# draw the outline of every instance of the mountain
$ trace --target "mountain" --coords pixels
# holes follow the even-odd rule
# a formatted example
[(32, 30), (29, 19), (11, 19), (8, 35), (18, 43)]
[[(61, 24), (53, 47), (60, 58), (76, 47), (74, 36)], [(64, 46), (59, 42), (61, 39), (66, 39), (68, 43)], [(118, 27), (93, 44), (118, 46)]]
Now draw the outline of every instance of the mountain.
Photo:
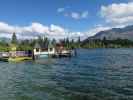
[(12, 40), (10, 38), (2, 37), (0, 37), (0, 42), (4, 42), (8, 43)]
[(133, 25), (129, 26), (127, 26), (123, 28), (113, 28), (109, 30), (103, 31), (98, 32), (95, 36), (90, 37), (86, 40), (93, 39), (104, 39), (102, 38), (106, 37), (106, 39), (112, 40), (120, 38), (121, 39), (126, 39), (133, 40)]

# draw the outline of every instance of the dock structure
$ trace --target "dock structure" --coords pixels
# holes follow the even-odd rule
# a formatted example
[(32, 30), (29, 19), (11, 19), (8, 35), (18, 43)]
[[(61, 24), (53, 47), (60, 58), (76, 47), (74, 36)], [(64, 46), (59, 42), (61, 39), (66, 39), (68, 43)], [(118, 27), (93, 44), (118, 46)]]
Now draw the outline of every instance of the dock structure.
[(0, 61), (13, 61), (14, 62), (28, 60), (32, 60), (32, 52), (30, 51), (10, 51), (8, 52), (0, 52)]
[(9, 57), (9, 52), (0, 52), (0, 58), (7, 57)]
[(0, 61), (8, 61), (9, 56), (10, 56), (9, 52), (0, 52)]
[(66, 48), (62, 45), (64, 44), (58, 44), (54, 45), (50, 44), (48, 46), (42, 47), (37, 43), (36, 43), (33, 51), (34, 57), (32, 58), (36, 59), (41, 58), (46, 58), (50, 57), (55, 58), (67, 57), (71, 57), (74, 53), (73, 54), (74, 50), (64, 49)]
[(48, 45), (40, 46), (37, 42), (34, 47), (33, 51), (17, 51), (15, 45), (11, 45), (12, 48), (11, 51), (7, 52), (0, 52), (0, 61), (18, 62), (18, 61), (33, 60), (39, 59), (42, 58), (40, 59), (51, 58), (59, 58), (66, 57), (70, 57), (74, 55), (74, 50), (66, 49), (63, 44), (59, 44), (53, 45), (50, 43)]

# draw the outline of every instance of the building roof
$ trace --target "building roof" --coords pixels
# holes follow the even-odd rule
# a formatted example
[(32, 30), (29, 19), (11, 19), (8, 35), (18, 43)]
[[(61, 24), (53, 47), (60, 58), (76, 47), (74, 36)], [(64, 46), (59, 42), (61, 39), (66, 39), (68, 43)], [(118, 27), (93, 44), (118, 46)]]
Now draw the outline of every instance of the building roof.
[(35, 46), (33, 47), (36, 48), (41, 48), (41, 45), (40, 47), (39, 43), (36, 42)]
[(59, 47), (63, 46), (64, 48), (64, 44), (60, 43), (56, 44), (57, 47)]
[(45, 43), (41, 45), (38, 44), (40, 43), (36, 43), (34, 47), (35, 48), (44, 48), (42, 49), (47, 48), (53, 48), (55, 46), (50, 43)]
[(51, 42), (48, 44), (48, 48), (53, 48), (54, 46)]

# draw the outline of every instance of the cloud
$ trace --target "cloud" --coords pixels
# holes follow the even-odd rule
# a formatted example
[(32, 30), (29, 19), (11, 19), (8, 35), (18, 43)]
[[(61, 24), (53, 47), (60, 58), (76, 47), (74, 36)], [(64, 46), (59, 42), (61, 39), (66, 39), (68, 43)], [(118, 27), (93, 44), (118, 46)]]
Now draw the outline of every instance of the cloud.
[[(47, 26), (45, 26), (39, 23), (32, 23), (31, 27), (30, 25), (29, 28), (30, 28), (29, 31), (30, 29), (32, 33), (49, 33), (49, 27)], [(28, 29), (28, 26), (27, 28)]]
[(83, 13), (82, 11), (81, 18), (87, 18), (89, 14), (88, 11), (84, 11)]
[[(71, 17), (74, 19), (80, 19), (80, 14), (76, 12), (72, 12), (70, 16)], [(69, 15), (68, 14), (68, 16), (69, 16)]]
[(50, 38), (60, 39), (69, 37), (70, 38), (77, 39), (80, 35), (80, 37), (84, 37), (84, 32), (73, 32), (58, 25), (51, 24), (50, 26), (47, 26), (37, 22), (34, 22), (27, 26), (21, 26), (9, 25), (9, 24), (4, 22), (0, 22), (0, 37), (12, 38), (10, 37), (12, 37), (12, 33), (15, 32), (18, 38), (21, 39), (30, 39), (37, 38), (39, 36), (46, 36)]
[(14, 31), (14, 27), (11, 26), (3, 22), (0, 22), (0, 31), (1, 33), (6, 32), (6, 33), (13, 32)]
[(18, 38), (23, 39), (30, 39), (37, 38), (39, 36), (46, 36), (50, 38), (60, 39), (70, 37), (68, 38), (78, 39), (76, 38), (81, 37), (81, 41), (82, 40), (88, 37), (95, 35), (97, 32), (105, 30), (112, 28), (110, 27), (99, 25), (88, 30), (84, 32), (74, 32), (64, 28), (58, 25), (51, 24), (50, 26), (47, 26), (37, 22), (34, 22), (27, 26), (18, 26), (10, 25), (4, 22), (0, 22), (0, 37), (6, 37), (11, 38), (13, 32), (15, 32), (16, 33)]
[(65, 17), (70, 17), (76, 20), (83, 19), (87, 18), (89, 14), (89, 12), (88, 11), (78, 12), (70, 11), (66, 11), (71, 7), (66, 7), (64, 8), (58, 8), (57, 11), (58, 13), (62, 13)]
[(64, 36), (66, 31), (67, 31), (66, 29), (60, 26), (52, 24), (49, 26), (44, 25), (36, 22), (31, 23), (31, 25), (27, 26), (18, 26), (10, 25), (4, 22), (0, 22), (0, 36), (3, 36), (3, 34), (7, 35), (8, 33), (8, 36), (12, 36), (9, 34), (12, 34), (14, 32), (19, 36), (21, 36), (21, 38), (26, 37), (30, 37), (28, 38), (33, 37), (31, 38), (36, 37), (40, 35), (45, 35), (51, 37), (57, 37), (57, 39), (59, 35), (59, 37), (63, 36), (62, 37)]
[(61, 13), (65, 11), (65, 8), (58, 8), (57, 11), (59, 13)]
[(14, 33), (12, 32), (21, 33), (42, 33), (49, 32), (49, 28), (48, 27), (43, 25), (39, 23), (32, 23), (32, 24), (28, 26), (24, 26), (20, 27), (21, 26), (16, 26), (10, 25), (4, 22), (0, 22), (0, 33)]
[(67, 36), (73, 39), (78, 39), (78, 37), (82, 38), (80, 39), (83, 40), (89, 37), (96, 35), (98, 32), (111, 29), (112, 27), (105, 26), (99, 25), (98, 25), (94, 27), (87, 30), (88, 31), (80, 32), (69, 32)]
[(50, 32), (61, 33), (59, 34), (65, 33), (65, 29), (59, 26), (52, 24), (50, 27)]
[(130, 3), (126, 3), (114, 4), (116, 3), (107, 6), (103, 6), (101, 7), (101, 11), (100, 12), (102, 17), (105, 18), (106, 22), (110, 24), (117, 25), (115, 24), (120, 25), (124, 25), (122, 24), (127, 25), (129, 25), (133, 23), (133, 2), (128, 2)]
[(89, 14), (88, 11), (83, 11), (85, 12), (74, 12), (66, 13), (64, 14), (68, 16), (66, 17), (70, 17), (76, 20), (85, 19), (87, 18)]

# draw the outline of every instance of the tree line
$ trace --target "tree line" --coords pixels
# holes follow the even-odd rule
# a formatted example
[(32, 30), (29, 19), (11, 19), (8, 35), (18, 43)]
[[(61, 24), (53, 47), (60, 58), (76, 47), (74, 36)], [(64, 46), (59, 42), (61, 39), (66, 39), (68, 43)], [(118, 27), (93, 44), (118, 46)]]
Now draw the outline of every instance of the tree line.
[(17, 34), (13, 33), (11, 41), (8, 43), (4, 41), (1, 41), (0, 44), (0, 51), (10, 51), (11, 49), (10, 45), (12, 44), (16, 45), (17, 50), (22, 51), (33, 50), (34, 47), (37, 42), (41, 47), (47, 47), (50, 42), (52, 45), (56, 45), (57, 43), (62, 44), (63, 44), (66, 49), (81, 48), (132, 48), (133, 46), (133, 41), (126, 39), (120, 39), (120, 38), (113, 40), (109, 40), (105, 38), (107, 37), (105, 37), (102, 39), (91, 39), (86, 41), (82, 41), (81, 42), (80, 37), (76, 40), (67, 38), (61, 39), (57, 41), (56, 39), (52, 39), (52, 40), (46, 37), (43, 37), (39, 36), (38, 39), (24, 40), (18, 40), (16, 35)]
[(18, 40), (17, 35), (16, 37), (16, 33), (13, 33), (12, 37), (10, 42), (7, 43), (6, 41), (0, 41), (0, 51), (4, 51), (7, 52), (11, 50), (11, 46), (12, 44), (15, 45), (18, 51), (22, 51), (33, 50), (34, 47), (37, 42), (41, 47), (48, 47), (49, 43), (53, 45), (56, 45), (57, 43), (60, 44), (65, 45), (63, 46), (67, 49), (78, 48), (80, 47), (80, 38), (76, 41), (73, 39), (66, 38), (58, 40), (58, 42), (56, 39), (52, 39), (52, 40), (46, 37), (37, 36), (39, 37), (36, 39), (32, 39), (28, 40), (30, 39), (22, 40)]
[(92, 39), (82, 42), (81, 47), (86, 48), (132, 48), (133, 46), (133, 41), (126, 39), (122, 39), (118, 38), (113, 40), (106, 39), (106, 37), (102, 38), (104, 39)]

